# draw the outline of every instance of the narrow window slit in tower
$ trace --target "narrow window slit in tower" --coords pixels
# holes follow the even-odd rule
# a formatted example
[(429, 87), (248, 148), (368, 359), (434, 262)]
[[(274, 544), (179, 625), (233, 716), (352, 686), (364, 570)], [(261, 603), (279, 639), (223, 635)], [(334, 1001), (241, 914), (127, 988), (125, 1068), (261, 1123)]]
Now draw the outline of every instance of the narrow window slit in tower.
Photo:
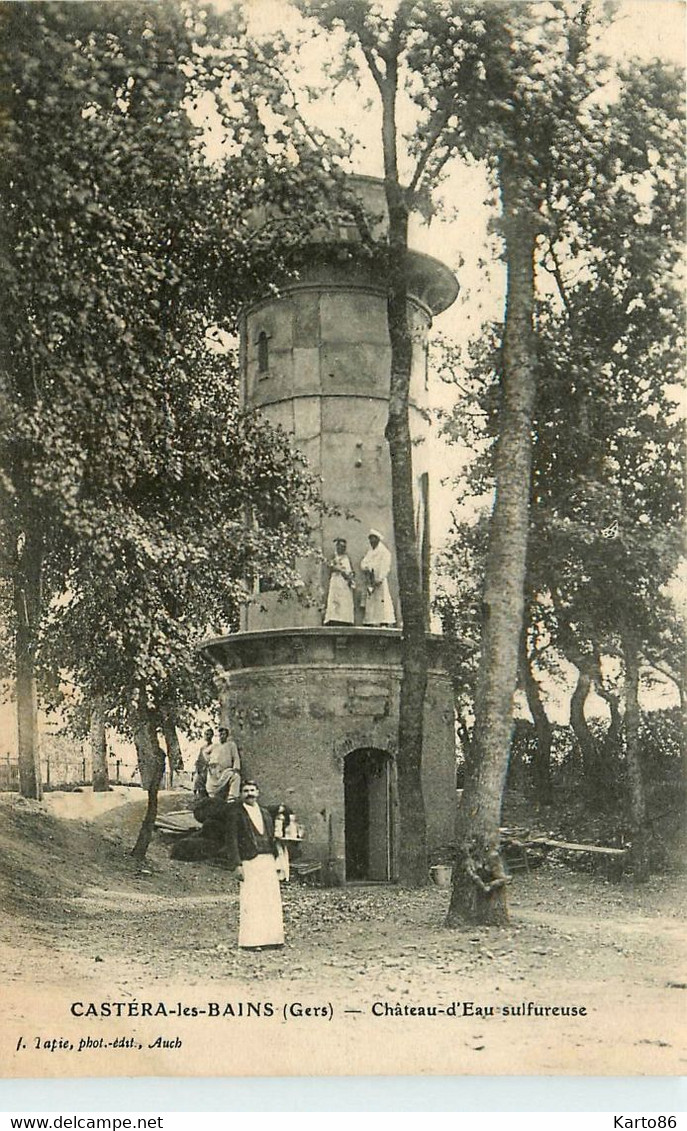
[(260, 376), (267, 376), (269, 368), (269, 339), (267, 334), (264, 330), (259, 333), (257, 341), (258, 351), (258, 372)]

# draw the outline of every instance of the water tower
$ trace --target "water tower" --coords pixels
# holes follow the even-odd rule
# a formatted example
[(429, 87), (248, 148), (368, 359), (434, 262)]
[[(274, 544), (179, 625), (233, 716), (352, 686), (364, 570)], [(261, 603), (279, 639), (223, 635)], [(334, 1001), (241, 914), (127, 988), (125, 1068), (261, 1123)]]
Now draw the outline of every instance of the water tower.
[[(364, 627), (358, 603), (353, 627), (322, 626), (329, 577), (327, 566), (310, 559), (302, 568), (304, 583), (315, 599), (309, 604), (279, 598), (268, 578), (256, 579), (254, 601), (244, 610), (240, 632), (205, 642), (203, 652), (217, 669), (222, 711), (240, 748), (245, 774), (259, 781), (264, 801), (286, 801), (297, 813), (306, 833), (303, 856), (320, 863), (326, 882), (395, 880), (398, 826), (396, 767), (400, 677), (400, 629)], [(390, 464), (384, 432), (388, 409), (390, 358), (385, 282), (380, 264), (356, 254), (357, 230), (342, 225), (338, 241), (314, 245), (297, 278), (244, 311), (242, 329), (242, 400), (291, 433), (322, 485), (323, 497), (346, 517), (322, 516), (314, 538), (325, 559), (331, 557), (334, 537), (345, 537), (354, 570), (368, 548), (368, 529), (380, 529), (394, 560)], [(429, 382), (427, 340), (433, 317), (454, 302), (459, 288), (453, 275), (440, 261), (413, 251), (410, 256), (408, 311), (413, 341), (410, 417), (414, 446), (417, 532), (428, 595), (432, 482), (427, 405)], [(455, 792), (454, 718), (450, 680), (442, 662), (441, 636), (428, 634), (429, 676), (424, 719), (423, 780), (430, 848), (452, 842)], [(375, 179), (355, 178), (355, 189), (369, 214), (387, 221), (383, 185)], [(394, 564), (390, 584), (398, 623), (400, 616)]]

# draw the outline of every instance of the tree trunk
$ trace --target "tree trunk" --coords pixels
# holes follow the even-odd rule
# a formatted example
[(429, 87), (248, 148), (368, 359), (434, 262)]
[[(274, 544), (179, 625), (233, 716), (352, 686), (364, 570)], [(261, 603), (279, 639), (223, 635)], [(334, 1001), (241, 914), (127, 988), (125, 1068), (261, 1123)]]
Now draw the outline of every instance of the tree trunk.
[(610, 715), (609, 726), (604, 736), (599, 753), (600, 762), (598, 769), (598, 778), (604, 790), (609, 789), (613, 794), (617, 787), (620, 775), (619, 770), (622, 759), (622, 745), (623, 719), (620, 707), (620, 697), (605, 686), (603, 678), (600, 652), (597, 648), (595, 657), (596, 667), (596, 693), (608, 704)]
[[(474, 924), (500, 926), (508, 923), (508, 911), (506, 897), (507, 876), (499, 852), (498, 817), (496, 835), (493, 831), (493, 823), (486, 808), (479, 813), (469, 809), (470, 800), (466, 800), (467, 786), (457, 816), (457, 845), (453, 871), (451, 899), (446, 921), (446, 926), (455, 928)], [(499, 782), (483, 777), (480, 788), (494, 792), (499, 789)]]
[(553, 801), (553, 794), (551, 776), (551, 752), (553, 729), (546, 713), (542, 699), (539, 685), (533, 674), (525, 636), (523, 632), (520, 662), (520, 676), (534, 724), (536, 739), (536, 745), (531, 767), (533, 784), (536, 800), (543, 805), (551, 805)]
[(625, 662), (625, 728), (627, 776), (630, 798), (631, 860), (634, 882), (646, 882), (649, 877), (649, 849), (646, 813), (646, 801), (639, 744), (640, 711), (638, 699), (639, 679), (639, 647), (634, 633), (626, 628), (623, 632), (623, 647)]
[(17, 554), (17, 564), (14, 578), (15, 646), (19, 781), (20, 795), (26, 798), (41, 799), (42, 785), (37, 718), (37, 691), (35, 665), (41, 610), (41, 581), (43, 554), (42, 539), (36, 531), (28, 528), (21, 538)]
[(387, 80), (382, 89), (385, 188), (389, 219), (389, 250), (387, 310), (391, 352), (389, 411), (385, 434), (390, 451), (393, 520), (402, 625), (402, 675), (400, 693), (397, 770), (400, 820), (399, 855), (399, 881), (406, 886), (422, 886), (428, 882), (426, 817), (422, 785), (423, 718), (428, 666), (426, 636), (427, 627), (414, 515), (412, 446), (409, 421), (409, 395), (412, 355), (412, 344), (408, 320), (407, 274), (408, 233), (408, 206), (397, 175), (395, 101), (397, 80), (395, 62), (387, 65)]
[(680, 700), (680, 718), (681, 722), (680, 737), (681, 779), (684, 798), (687, 802), (687, 632), (683, 631), (681, 635), (683, 647), (683, 652), (680, 670), (679, 690)]
[(452, 685), (456, 732), (465, 763), (471, 756), (472, 733), (465, 715), (465, 696), (469, 681), (465, 673), (465, 649), (461, 645), (458, 632), (457, 618), (453, 609), (446, 607), (442, 610), (442, 628), (444, 640), (444, 652)]
[(106, 792), (110, 790), (108, 770), (104, 707), (102, 697), (98, 695), (93, 702), (90, 721), (90, 748), (92, 767), (92, 787), (94, 792)]
[(502, 161), (500, 170), (508, 272), (503, 353), (502, 398), (496, 454), (496, 496), (489, 530), (484, 597), (484, 614), (475, 700), (474, 756), (470, 759), (462, 801), (456, 813), (456, 859), (447, 925), (453, 927), (474, 923), (505, 924), (508, 920), (504, 869), (499, 854), (499, 829), (512, 730), (512, 704), (516, 685), (523, 617), (529, 515), (533, 413), (536, 390), (536, 374), (533, 335), (535, 227), (531, 221), (533, 205), (520, 190), (517, 174)]
[(687, 693), (682, 687), (680, 690), (680, 718), (681, 724), (680, 747), (680, 754), (681, 784), (684, 798), (687, 802), (687, 697)]
[(167, 754), (167, 762), (169, 770), (169, 780), (170, 788), (174, 784), (174, 773), (183, 770), (183, 760), (181, 749), (173, 716), (170, 712), (164, 711), (162, 717), (162, 731), (165, 743)]
[(148, 797), (147, 807), (136, 842), (131, 851), (131, 856), (140, 861), (144, 860), (152, 837), (158, 809), (158, 792), (164, 770), (165, 756), (158, 744), (156, 729), (144, 694), (142, 692), (137, 709), (137, 715), (135, 729), (135, 742), (143, 787), (147, 789)]
[(604, 692), (602, 697), (605, 699), (609, 706), (610, 714), (610, 723), (606, 738), (610, 748), (617, 753), (619, 749), (622, 731), (622, 717), (617, 696)]
[(578, 668), (578, 681), (571, 697), (570, 710), (570, 723), (581, 758), (585, 783), (592, 796), (596, 794), (598, 771), (598, 753), (594, 736), (587, 723), (584, 711), (585, 706), (593, 681), (593, 677), (589, 669), (583, 665)]

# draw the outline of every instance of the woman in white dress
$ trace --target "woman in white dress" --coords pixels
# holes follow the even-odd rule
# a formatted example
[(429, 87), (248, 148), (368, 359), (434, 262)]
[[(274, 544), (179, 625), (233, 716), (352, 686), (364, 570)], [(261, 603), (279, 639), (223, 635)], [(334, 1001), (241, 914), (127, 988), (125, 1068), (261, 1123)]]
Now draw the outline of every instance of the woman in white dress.
[(355, 575), (349, 558), (347, 554), (347, 544), (345, 539), (337, 538), (334, 542), (336, 552), (329, 563), (330, 575), (327, 602), (324, 618), (324, 625), (354, 625), (354, 608), (353, 593), (355, 589)]

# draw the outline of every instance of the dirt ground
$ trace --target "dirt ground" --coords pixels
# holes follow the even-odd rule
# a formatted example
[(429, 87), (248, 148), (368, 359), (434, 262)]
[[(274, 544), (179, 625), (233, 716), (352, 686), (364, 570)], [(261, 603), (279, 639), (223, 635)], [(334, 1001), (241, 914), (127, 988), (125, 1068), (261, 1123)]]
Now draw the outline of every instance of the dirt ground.
[[(510, 890), (511, 925), (452, 932), (443, 926), (449, 892), (435, 887), (412, 892), (381, 884), (321, 890), (294, 882), (283, 886), (287, 942), (283, 952), (243, 953), (236, 949), (238, 888), (231, 874), (217, 866), (171, 861), (168, 840), (157, 834), (142, 868), (128, 856), (145, 804), (140, 791), (122, 789), (111, 795), (51, 794), (41, 803), (0, 795), (0, 894), (4, 911), (0, 952), (2, 1075), (17, 1076), (443, 1073), (447, 1074), (685, 1074), (687, 942), (682, 874), (664, 874), (639, 888), (549, 864), (515, 877)], [(178, 795), (162, 795), (162, 810), (180, 808)], [(578, 1011), (543, 1015), (545, 1007)]]

